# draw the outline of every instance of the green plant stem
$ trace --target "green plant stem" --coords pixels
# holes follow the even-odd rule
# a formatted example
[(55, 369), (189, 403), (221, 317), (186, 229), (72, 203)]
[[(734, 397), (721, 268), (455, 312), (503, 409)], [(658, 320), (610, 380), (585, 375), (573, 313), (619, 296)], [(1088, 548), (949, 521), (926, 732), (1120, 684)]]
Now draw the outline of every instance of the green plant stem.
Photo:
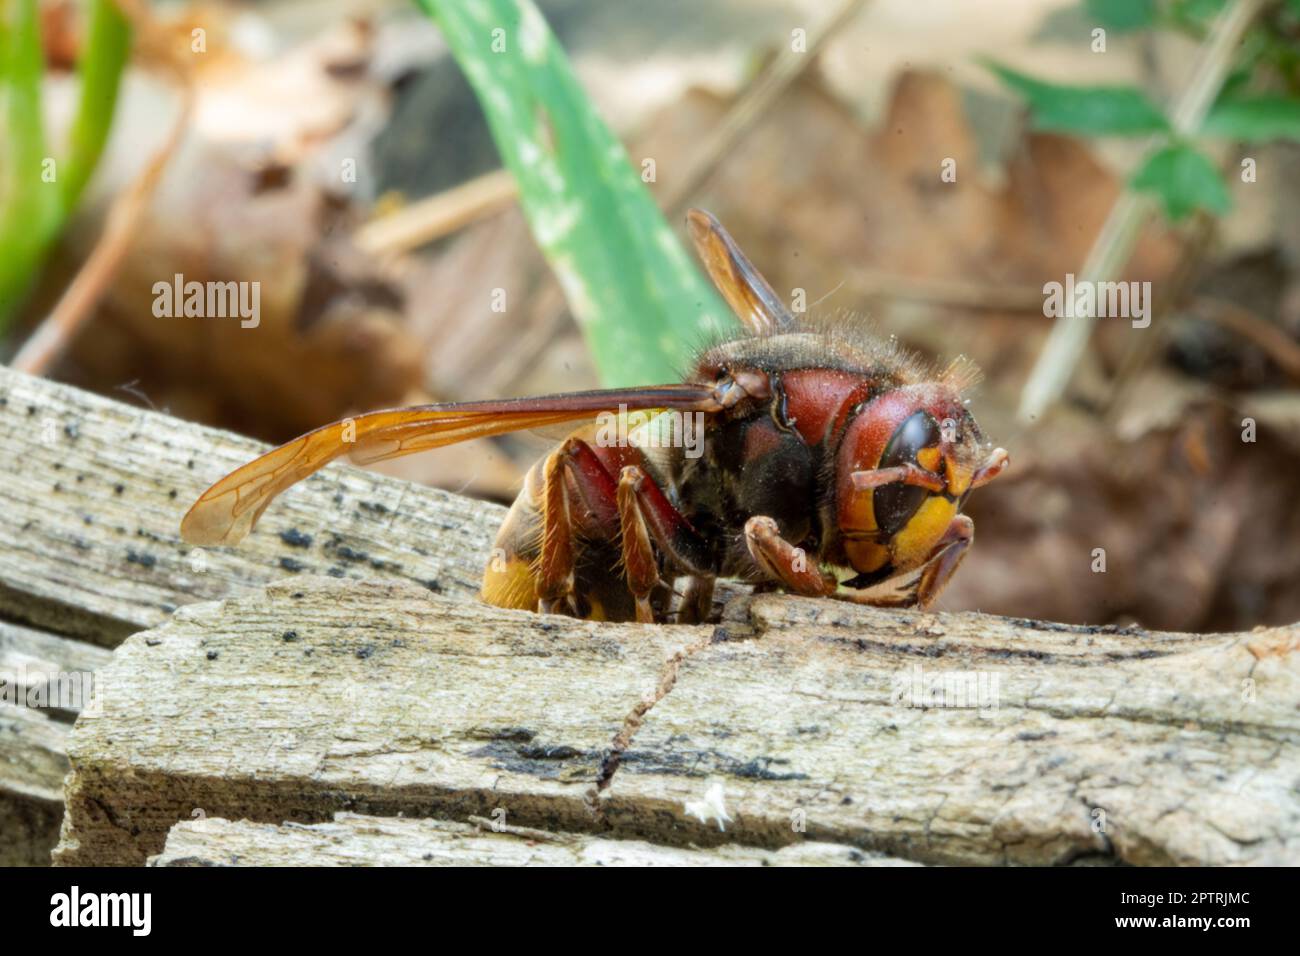
[(95, 169), (108, 136), (130, 44), (130, 27), (112, 0), (92, 0), (79, 68), (81, 82), (78, 108), (70, 131), (68, 156), (58, 160), (49, 154), (42, 117), (41, 86), (44, 71), (37, 0), (7, 0), (4, 11), (8, 20), (0, 38), (0, 94), (2, 98), (0, 153), (0, 336), (5, 330), (27, 295), (43, 263)]
[(79, 64), (81, 91), (77, 114), (70, 131), (69, 150), (61, 177), (64, 213), (71, 212), (96, 166), (109, 134), (123, 72), (129, 54), (131, 31), (128, 22), (111, 0), (91, 0), (84, 53)]
[(1, 58), (6, 70), (0, 77), (2, 112), (0, 126), (5, 135), (0, 151), (0, 331), (26, 289), (28, 281), (53, 233), (59, 205), (56, 187), (42, 179), (43, 163), (47, 157), (41, 102), (42, 57), (37, 0), (10, 0), (6, 7), (7, 28), (4, 35), (7, 48)]

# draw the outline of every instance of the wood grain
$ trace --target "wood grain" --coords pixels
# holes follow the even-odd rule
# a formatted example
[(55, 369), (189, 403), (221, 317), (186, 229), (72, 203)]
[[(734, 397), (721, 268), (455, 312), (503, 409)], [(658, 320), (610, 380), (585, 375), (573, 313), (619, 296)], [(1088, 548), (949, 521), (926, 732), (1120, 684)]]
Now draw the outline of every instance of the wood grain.
[(0, 621), (0, 774), (0, 865), (48, 865), (63, 814), (62, 783), (69, 768), (64, 743), (72, 722), (92, 688), (94, 673), (108, 661), (110, 653), (102, 648), (33, 629)]
[[(716, 628), (604, 625), (454, 602), (412, 585), (315, 579), (275, 585), (259, 594), (184, 608), (166, 626), (130, 637), (103, 673), (104, 712), (80, 719), (69, 742), (68, 815), (56, 862), (137, 864), (162, 851), (169, 829), (196, 814), (266, 823), (325, 823), (340, 811), (463, 822), (504, 810), (508, 825), (681, 847), (735, 844), (768, 849), (809, 841), (842, 845), (922, 863), (1294, 864), (1300, 860), (1300, 713), (1300, 630), (1294, 627), (1233, 635), (1185, 635), (1070, 627), (968, 614), (902, 613), (768, 595), (736, 600)], [(728, 821), (695, 814), (716, 786)], [(984, 697), (963, 699), (968, 683), (982, 680)]]
[[(177, 606), (250, 592), (274, 581), (310, 574), (401, 580), (464, 599), (477, 593), (480, 571), (504, 508), (336, 464), (283, 496), (239, 549), (192, 549), (179, 540), (178, 526), (185, 509), (212, 481), (266, 449), (261, 443), (0, 367), (0, 668), (54, 658), (75, 671), (95, 670), (126, 635), (163, 623)], [(9, 731), (0, 740), (4, 758), (0, 764), (0, 862), (47, 863), (62, 814), (61, 782), (68, 767), (62, 741), (73, 713), (43, 710), (14, 713), (0, 709)]]
[(186, 509), (209, 484), (266, 449), (262, 443), (0, 368), (0, 462), (7, 462), (0, 486), (0, 617), (111, 647), (134, 631), (160, 624), (177, 606), (236, 595), (280, 579), (317, 573), (347, 579), (403, 579), (453, 597), (476, 595), (489, 547), (505, 509), (343, 465), (332, 465), (280, 497), (240, 548), (193, 549), (180, 540), (177, 527)]
[(613, 840), (582, 834), (556, 833), (506, 826), (494, 831), (490, 821), (469, 824), (430, 819), (382, 818), (340, 812), (331, 823), (269, 825), (220, 819), (202, 819), (178, 823), (169, 831), (164, 851), (148, 860), (151, 866), (533, 866), (904, 866), (907, 862), (871, 854), (847, 846), (807, 842), (772, 851), (742, 846), (722, 846), (708, 849), (667, 847), (636, 840)]

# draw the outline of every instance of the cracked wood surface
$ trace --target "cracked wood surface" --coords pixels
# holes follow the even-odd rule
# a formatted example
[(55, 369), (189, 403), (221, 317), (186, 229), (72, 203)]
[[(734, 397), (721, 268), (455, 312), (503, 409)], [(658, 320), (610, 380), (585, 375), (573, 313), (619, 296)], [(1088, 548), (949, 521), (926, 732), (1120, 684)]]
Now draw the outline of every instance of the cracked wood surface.
[(111, 656), (106, 649), (0, 621), (0, 683), (5, 701), (0, 708), (0, 865), (48, 865), (63, 813), (62, 782), (69, 768), (64, 746), (65, 737), (93, 681), (93, 675)]
[(0, 800), (0, 866), (48, 865), (63, 815), (62, 782), (69, 767), (65, 751), (66, 726), (42, 711), (3, 704), (0, 708), (0, 786), (4, 795)]
[(475, 596), (494, 532), (505, 512), (501, 507), (342, 465), (333, 464), (281, 496), (240, 548), (193, 549), (179, 539), (181, 515), (209, 484), (268, 448), (261, 443), (0, 367), (0, 617), (111, 647), (132, 632), (161, 624), (177, 606), (236, 595), (294, 575), (406, 580), (452, 596)]
[(735, 845), (704, 849), (682, 849), (633, 840), (608, 839), (584, 834), (554, 833), (508, 826), (492, 828), (490, 820), (476, 825), (432, 819), (387, 818), (339, 812), (333, 821), (319, 824), (265, 824), (209, 818), (178, 823), (169, 830), (163, 852), (149, 859), (150, 866), (464, 866), (468, 865), (543, 866), (905, 866), (910, 864), (842, 845), (808, 842), (771, 850)]
[[(177, 606), (255, 591), (272, 581), (313, 573), (340, 577), (406, 580), (451, 596), (468, 598), (477, 593), (481, 569), (504, 508), (336, 464), (282, 496), (252, 536), (238, 549), (192, 549), (179, 540), (178, 525), (184, 510), (214, 480), (267, 448), (260, 443), (0, 367), (0, 667), (48, 655), (52, 646), (73, 667), (94, 669), (126, 635), (163, 623)], [(61, 787), (68, 766), (62, 749), (68, 716), (0, 707), (0, 862), (47, 863), (62, 814)]]
[[(70, 737), (66, 819), (55, 862), (139, 864), (161, 851), (173, 825), (196, 815), (279, 825), (329, 823), (339, 811), (463, 822), (502, 810), (512, 826), (677, 847), (739, 845), (770, 850), (807, 841), (847, 846), (921, 863), (1300, 863), (1300, 629), (1293, 627), (1233, 635), (1185, 635), (1051, 625), (972, 614), (918, 614), (767, 595), (735, 599), (720, 626), (668, 627), (597, 624), (460, 603), (407, 584), (312, 579), (284, 582), (240, 598), (186, 607), (160, 628), (129, 637), (101, 675), (103, 714), (82, 716)], [(730, 817), (721, 833), (712, 805)]]

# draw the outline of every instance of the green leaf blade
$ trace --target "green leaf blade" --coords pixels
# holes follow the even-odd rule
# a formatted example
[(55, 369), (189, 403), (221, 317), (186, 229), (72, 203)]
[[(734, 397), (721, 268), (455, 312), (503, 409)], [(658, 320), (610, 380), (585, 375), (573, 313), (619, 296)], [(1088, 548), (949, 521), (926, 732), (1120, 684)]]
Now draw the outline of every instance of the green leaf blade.
[(1154, 24), (1157, 12), (1156, 0), (1083, 0), (1086, 12), (1102, 26), (1122, 33), (1150, 27)]
[(60, 200), (57, 186), (45, 181), (42, 175), (48, 156), (43, 122), (41, 88), (44, 67), (37, 0), (16, 0), (8, 5), (0, 4), (0, 15), (6, 18), (5, 30), (1, 33), (7, 47), (0, 59), (5, 71), (0, 77), (0, 333), (24, 299), (33, 277), (58, 227)]
[(1201, 135), (1250, 142), (1265, 142), (1277, 140), (1300, 142), (1300, 100), (1273, 94), (1222, 99), (1213, 106), (1202, 127)]
[(1040, 130), (1096, 136), (1134, 136), (1166, 131), (1170, 128), (1164, 114), (1138, 88), (1125, 86), (1102, 86), (1088, 87), (1057, 84), (1039, 80), (992, 61), (986, 61), (985, 65), (1008, 87), (1022, 96), (1029, 103), (1034, 127)]
[(503, 162), (518, 182), (521, 204), (536, 240), (559, 279), (604, 383), (615, 387), (679, 380), (694, 347), (705, 337), (736, 327), (725, 305), (699, 273), (629, 161), (622, 146), (592, 107), (553, 34), (531, 0), (416, 0), (439, 27), (479, 99)]
[(110, 132), (121, 79), (130, 52), (131, 30), (128, 22), (112, 0), (91, 0), (84, 53), (78, 65), (81, 87), (77, 113), (70, 131), (69, 152), (61, 178), (64, 209), (70, 212), (74, 207), (97, 164)]
[(1232, 203), (1223, 180), (1213, 163), (1204, 155), (1189, 145), (1175, 144), (1163, 148), (1152, 154), (1132, 178), (1131, 184), (1134, 189), (1156, 195), (1170, 221), (1177, 222), (1200, 208), (1218, 215), (1226, 212)]

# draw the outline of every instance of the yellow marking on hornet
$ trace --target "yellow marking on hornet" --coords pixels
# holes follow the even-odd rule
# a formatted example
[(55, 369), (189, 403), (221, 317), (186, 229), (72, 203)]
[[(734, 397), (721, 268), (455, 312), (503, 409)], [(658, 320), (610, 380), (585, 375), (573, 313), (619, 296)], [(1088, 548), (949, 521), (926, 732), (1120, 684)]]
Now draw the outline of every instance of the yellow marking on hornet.
[(516, 555), (507, 558), (504, 570), (497, 570), (494, 562), (490, 562), (484, 576), (480, 597), (486, 603), (500, 607), (530, 610), (537, 610), (538, 602), (535, 581), (530, 562)]
[(901, 571), (916, 567), (924, 562), (939, 539), (946, 531), (957, 512), (956, 503), (940, 496), (930, 495), (923, 503), (906, 525), (896, 533), (891, 542), (895, 568)]

